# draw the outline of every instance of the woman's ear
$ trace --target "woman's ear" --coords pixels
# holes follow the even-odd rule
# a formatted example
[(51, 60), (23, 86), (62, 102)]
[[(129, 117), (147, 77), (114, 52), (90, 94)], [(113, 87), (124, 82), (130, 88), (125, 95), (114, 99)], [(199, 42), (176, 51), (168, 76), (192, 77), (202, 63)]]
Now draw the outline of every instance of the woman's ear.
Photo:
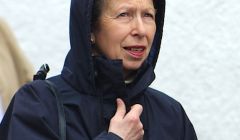
[(98, 56), (99, 52), (98, 54), (97, 48), (95, 42), (95, 37), (94, 33), (91, 33), (91, 38), (90, 39), (92, 47), (91, 53), (92, 51), (92, 56)]
[(95, 44), (95, 37), (94, 33), (91, 33), (91, 37), (90, 41), (91, 39), (91, 44)]

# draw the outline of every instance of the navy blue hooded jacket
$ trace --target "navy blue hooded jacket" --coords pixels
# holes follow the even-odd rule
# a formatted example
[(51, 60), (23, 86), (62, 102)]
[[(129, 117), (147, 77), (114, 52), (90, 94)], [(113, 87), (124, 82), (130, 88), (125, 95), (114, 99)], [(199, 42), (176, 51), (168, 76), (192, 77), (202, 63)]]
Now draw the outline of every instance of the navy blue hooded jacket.
[[(155, 0), (155, 6), (157, 10), (156, 19), (157, 30), (149, 56), (137, 73), (136, 77), (132, 83), (126, 85), (124, 82), (121, 60), (110, 60), (102, 56), (96, 57), (91, 57), (91, 44), (90, 40), (91, 20), (93, 0), (71, 0), (70, 23), (70, 38), (71, 48), (66, 58), (64, 66), (61, 74), (49, 79), (55, 86), (62, 98), (66, 120), (66, 136), (68, 140), (117, 140), (121, 139), (117, 135), (107, 132), (110, 120), (114, 115), (116, 111), (116, 98), (122, 98), (128, 108), (137, 103), (143, 105), (143, 111), (140, 118), (144, 128), (144, 140), (197, 140), (196, 135), (193, 127), (180, 103), (163, 93), (148, 87), (155, 78), (154, 69), (160, 48), (163, 28), (165, 5), (165, 0)], [(27, 84), (18, 90), (13, 99), (0, 125), (0, 140), (57, 140), (59, 137), (58, 124), (58, 112), (56, 103), (56, 99), (49, 89), (44, 80), (38, 80)]]

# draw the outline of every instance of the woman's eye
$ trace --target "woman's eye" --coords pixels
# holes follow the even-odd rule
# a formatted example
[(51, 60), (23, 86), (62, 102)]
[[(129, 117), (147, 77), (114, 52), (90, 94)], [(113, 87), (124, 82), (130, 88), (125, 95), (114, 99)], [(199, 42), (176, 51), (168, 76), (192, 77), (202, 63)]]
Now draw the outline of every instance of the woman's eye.
[(155, 15), (154, 15), (150, 13), (144, 13), (144, 17), (149, 17), (155, 19)]
[(121, 13), (117, 16), (120, 17), (125, 17), (129, 16), (129, 13), (125, 12), (123, 13)]

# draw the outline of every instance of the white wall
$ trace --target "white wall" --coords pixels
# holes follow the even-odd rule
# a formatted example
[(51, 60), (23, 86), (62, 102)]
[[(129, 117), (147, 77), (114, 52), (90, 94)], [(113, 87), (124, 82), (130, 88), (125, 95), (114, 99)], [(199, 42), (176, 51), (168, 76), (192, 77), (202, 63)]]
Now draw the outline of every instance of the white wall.
[[(188, 115), (195, 127), (199, 140), (238, 140), (240, 136), (240, 53), (240, 27), (240, 0), (186, 0), (182, 1), (176, 0), (167, 0), (166, 17), (162, 47), (156, 71), (157, 78), (152, 86), (168, 94), (182, 103)], [(52, 70), (49, 75), (54, 75), (60, 72), (62, 67), (65, 56), (69, 48), (68, 31), (68, 20), (70, 0), (8, 0), (0, 0), (0, 16), (4, 18), (10, 25), (14, 31), (21, 47), (37, 69), (43, 63), (48, 62)]]

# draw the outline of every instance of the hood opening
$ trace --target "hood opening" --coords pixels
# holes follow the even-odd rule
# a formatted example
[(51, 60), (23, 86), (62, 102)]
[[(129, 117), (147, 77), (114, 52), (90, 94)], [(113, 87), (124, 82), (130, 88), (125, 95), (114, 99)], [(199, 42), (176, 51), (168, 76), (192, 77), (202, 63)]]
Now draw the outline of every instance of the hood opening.
[[(91, 52), (92, 46), (90, 39), (91, 37), (91, 31), (92, 31), (91, 27), (93, 27), (92, 22), (92, 10), (94, 9), (93, 4), (94, 0), (71, 0), (70, 17), (70, 42), (71, 48), (65, 60), (64, 66), (62, 71), (62, 75), (65, 80), (77, 90), (82, 90), (90, 94), (94, 93), (95, 83), (94, 79), (95, 75), (94, 64)], [(163, 27), (165, 10), (165, 0), (154, 0), (155, 4), (154, 4), (157, 10), (156, 17), (156, 32), (150, 52), (148, 57), (146, 61), (150, 66), (155, 67), (157, 61), (161, 43)], [(137, 78), (140, 79), (142, 78)]]

